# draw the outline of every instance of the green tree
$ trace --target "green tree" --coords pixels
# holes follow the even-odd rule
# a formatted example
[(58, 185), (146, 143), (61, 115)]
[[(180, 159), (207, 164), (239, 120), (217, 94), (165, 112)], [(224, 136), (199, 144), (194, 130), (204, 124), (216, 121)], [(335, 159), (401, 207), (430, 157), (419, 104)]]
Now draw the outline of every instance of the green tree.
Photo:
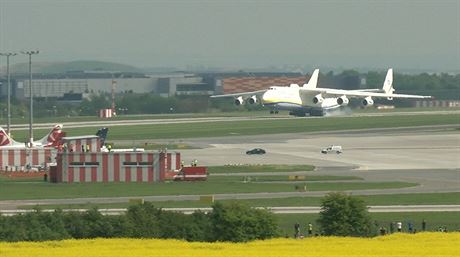
[(322, 208), (319, 216), (318, 223), (325, 235), (346, 236), (371, 236), (374, 232), (372, 228), (371, 219), (365, 203), (362, 199), (342, 193), (330, 193), (323, 198), (321, 206)]
[(189, 241), (213, 241), (212, 226), (210, 218), (210, 215), (200, 211), (195, 211), (193, 214), (189, 215), (190, 219), (190, 224), (188, 224), (188, 228), (186, 236), (186, 240)]
[(82, 238), (88, 238), (89, 236), (89, 229), (90, 231), (89, 225), (83, 218), (82, 214), (78, 212), (70, 212), (65, 214), (64, 218), (65, 228), (67, 232), (71, 237), (79, 239)]
[(111, 106), (110, 94), (106, 93), (104, 94), (95, 94), (91, 95), (89, 99), (84, 99), (80, 104), (80, 115), (88, 115), (92, 116), (97, 114), (100, 109), (104, 109), (112, 107)]
[(102, 237), (107, 238), (112, 237), (114, 236), (112, 224), (110, 222), (106, 217), (101, 214), (97, 208), (93, 208), (84, 213), (83, 215), (83, 219), (89, 228), (87, 237), (92, 238)]
[(159, 227), (159, 236), (162, 238), (167, 238), (186, 239), (187, 229), (191, 219), (182, 213), (159, 210), (156, 215), (157, 215)]
[(275, 216), (270, 211), (255, 209), (243, 204), (235, 202), (232, 202), (227, 204), (217, 203), (213, 205), (213, 211), (211, 215), (211, 220), (214, 238), (215, 241), (221, 241), (244, 242), (252, 240), (272, 238), (278, 235), (277, 224)]
[(159, 237), (160, 233), (159, 222), (157, 217), (160, 210), (154, 207), (152, 203), (146, 202), (147, 203), (137, 205), (133, 205), (129, 207), (126, 215), (129, 225), (127, 229), (131, 232), (131, 237), (146, 238), (152, 238)]

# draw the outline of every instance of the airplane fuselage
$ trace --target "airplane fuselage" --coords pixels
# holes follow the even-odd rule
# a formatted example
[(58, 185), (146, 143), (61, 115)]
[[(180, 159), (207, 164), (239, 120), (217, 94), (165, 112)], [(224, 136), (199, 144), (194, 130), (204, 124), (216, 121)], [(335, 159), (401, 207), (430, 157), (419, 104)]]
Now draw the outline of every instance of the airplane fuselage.
[(270, 89), (265, 92), (262, 96), (262, 104), (266, 106), (270, 106), (275, 107), (281, 110), (290, 110), (295, 109), (302, 108), (302, 101), (299, 94), (298, 89), (293, 88), (289, 87), (270, 87)]
[(261, 100), (263, 105), (271, 107), (277, 110), (286, 110), (290, 111), (294, 114), (299, 114), (300, 117), (313, 110), (320, 111), (318, 110), (328, 110), (338, 108), (342, 105), (337, 104), (337, 97), (331, 97), (325, 98), (320, 102), (314, 104), (314, 99), (317, 93), (313, 93), (306, 96), (301, 97), (299, 92), (300, 92), (299, 86), (281, 87), (273, 86), (263, 94)]
[(414, 95), (404, 94), (395, 94), (392, 84), (393, 80), (393, 70), (390, 68), (387, 72), (382, 89), (369, 89), (349, 90), (326, 88), (317, 88), (317, 82), (319, 74), (318, 68), (314, 71), (308, 82), (301, 87), (297, 84), (292, 84), (288, 87), (273, 86), (266, 90), (262, 90), (256, 91), (213, 96), (211, 97), (226, 97), (231, 96), (236, 97), (234, 101), (236, 105), (241, 105), (247, 100), (250, 104), (254, 104), (260, 101), (264, 106), (268, 106), (272, 108), (271, 113), (276, 113), (280, 110), (289, 110), (291, 115), (304, 116), (308, 113), (314, 116), (323, 116), (328, 111), (338, 109), (343, 106), (347, 106), (351, 98), (360, 98), (364, 107), (368, 107), (374, 104), (373, 98), (384, 98), (391, 100), (394, 98), (405, 98), (418, 99), (431, 98), (431, 96)]

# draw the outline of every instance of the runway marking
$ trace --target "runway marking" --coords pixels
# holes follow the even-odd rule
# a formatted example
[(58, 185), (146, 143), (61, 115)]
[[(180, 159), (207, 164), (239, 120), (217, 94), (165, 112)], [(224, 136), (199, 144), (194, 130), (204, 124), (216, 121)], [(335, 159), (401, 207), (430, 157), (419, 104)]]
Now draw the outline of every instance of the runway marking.
[[(372, 213), (410, 212), (460, 212), (460, 205), (386, 205), (384, 206), (368, 206), (368, 211)], [(255, 209), (265, 209), (277, 214), (293, 214), (297, 213), (302, 214), (313, 213), (318, 213), (321, 211), (321, 207), (315, 206), (310, 207), (255, 207)], [(208, 212), (212, 212), (212, 208), (206, 207), (202, 207), (198, 208), (162, 208), (162, 210), (168, 211), (181, 212), (187, 214), (191, 214), (197, 211)], [(99, 212), (104, 215), (120, 215), (127, 212), (127, 208), (114, 208), (112, 209), (98, 209)], [(20, 209), (18, 210), (0, 210), (0, 215), (5, 216), (10, 216), (33, 212), (36, 210), (28, 210)], [(87, 212), (89, 209), (64, 209), (63, 212)], [(40, 212), (54, 212), (56, 209), (44, 209)]]

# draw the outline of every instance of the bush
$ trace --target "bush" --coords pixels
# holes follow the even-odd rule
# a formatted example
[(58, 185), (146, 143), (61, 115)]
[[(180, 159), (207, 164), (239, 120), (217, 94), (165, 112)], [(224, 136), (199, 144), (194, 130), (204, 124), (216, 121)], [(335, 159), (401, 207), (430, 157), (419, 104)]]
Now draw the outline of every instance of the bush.
[(211, 214), (211, 220), (213, 232), (213, 241), (221, 241), (244, 242), (257, 239), (266, 239), (278, 236), (276, 218), (270, 211), (253, 209), (248, 206), (233, 201), (232, 203), (226, 204), (217, 203), (213, 205), (213, 211)]
[(153, 204), (147, 202), (143, 204), (135, 205), (130, 206), (126, 215), (128, 224), (129, 233), (131, 237), (142, 238), (151, 238), (160, 236), (160, 231), (159, 222), (157, 217), (160, 210), (154, 207)]
[(320, 211), (318, 222), (325, 235), (346, 236), (371, 236), (373, 233), (370, 215), (367, 210), (367, 206), (363, 200), (343, 193), (330, 193), (324, 197), (321, 204), (322, 208), (321, 213)]

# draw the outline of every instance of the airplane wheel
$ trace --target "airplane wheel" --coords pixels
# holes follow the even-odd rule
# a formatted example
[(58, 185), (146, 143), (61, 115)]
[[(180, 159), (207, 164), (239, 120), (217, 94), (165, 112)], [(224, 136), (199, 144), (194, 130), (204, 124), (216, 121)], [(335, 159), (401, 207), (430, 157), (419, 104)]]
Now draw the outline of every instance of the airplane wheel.
[(275, 114), (278, 114), (280, 112), (276, 111), (275, 110)]

